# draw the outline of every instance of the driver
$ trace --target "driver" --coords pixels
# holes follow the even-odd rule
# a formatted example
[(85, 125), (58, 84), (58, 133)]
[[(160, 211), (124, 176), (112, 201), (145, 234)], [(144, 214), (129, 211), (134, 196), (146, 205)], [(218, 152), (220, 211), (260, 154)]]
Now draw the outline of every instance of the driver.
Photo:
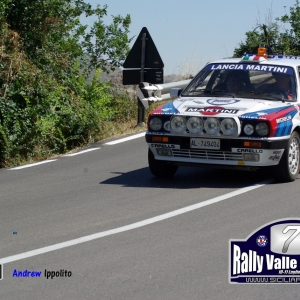
[(253, 89), (250, 83), (246, 84), (246, 76), (248, 76), (248, 74), (243, 71), (231, 71), (231, 72), (227, 74), (225, 81), (217, 85), (214, 89), (216, 90), (220, 90), (224, 92), (232, 93), (245, 92), (252, 91)]
[(281, 94), (285, 96), (285, 98), (290, 99), (292, 99), (292, 90), (290, 76), (291, 75), (279, 73), (273, 73), (273, 77), (275, 78), (275, 82), (268, 88), (271, 93)]
[(274, 73), (273, 76), (274, 77), (276, 81), (274, 85), (274, 89), (276, 93), (279, 93), (285, 95), (288, 99), (292, 99), (292, 89), (291, 84), (290, 75), (286, 74)]
[(231, 93), (242, 92), (245, 88), (243, 82), (242, 82), (240, 77), (236, 74), (232, 72), (233, 73), (230, 73), (226, 79), (226, 90)]

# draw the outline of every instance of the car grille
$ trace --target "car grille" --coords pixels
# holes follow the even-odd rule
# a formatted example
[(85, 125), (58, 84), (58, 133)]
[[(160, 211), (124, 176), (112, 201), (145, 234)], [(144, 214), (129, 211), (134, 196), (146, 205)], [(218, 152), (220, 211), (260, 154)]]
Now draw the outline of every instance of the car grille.
[(225, 161), (227, 160), (234, 161), (238, 161), (243, 160), (243, 155), (238, 153), (227, 152), (223, 151), (213, 151), (201, 150), (181, 149), (173, 149), (173, 156), (176, 157), (188, 158), (195, 159), (216, 160), (221, 160)]

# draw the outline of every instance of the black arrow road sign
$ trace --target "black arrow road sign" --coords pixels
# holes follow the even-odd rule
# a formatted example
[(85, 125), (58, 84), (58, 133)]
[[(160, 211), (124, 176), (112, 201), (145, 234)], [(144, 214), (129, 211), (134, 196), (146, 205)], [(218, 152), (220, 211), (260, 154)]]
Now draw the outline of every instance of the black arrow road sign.
[(142, 37), (144, 33), (146, 34), (146, 38), (145, 59), (145, 63), (144, 68), (163, 68), (164, 64), (154, 43), (146, 27), (143, 27), (133, 46), (126, 59), (123, 65), (124, 68), (141, 68), (142, 52)]

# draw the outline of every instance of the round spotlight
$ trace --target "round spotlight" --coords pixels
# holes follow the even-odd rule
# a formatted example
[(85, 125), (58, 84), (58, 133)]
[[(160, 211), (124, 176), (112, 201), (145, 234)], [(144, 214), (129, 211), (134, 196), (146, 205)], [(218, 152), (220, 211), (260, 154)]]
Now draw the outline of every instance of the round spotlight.
[(203, 124), (201, 119), (197, 117), (191, 117), (187, 122), (187, 128), (191, 134), (192, 133), (195, 134), (201, 132), (203, 129)]
[(174, 116), (171, 120), (171, 130), (177, 133), (181, 133), (185, 131), (186, 129), (186, 119), (184, 117), (180, 116)]
[(207, 119), (204, 123), (204, 128), (207, 134), (212, 134), (210, 135), (217, 134), (220, 130), (220, 123), (218, 119), (216, 118), (207, 118)]
[(221, 131), (222, 131), (224, 135), (232, 135), (236, 133), (237, 129), (237, 125), (234, 119), (232, 119), (226, 118), (228, 119), (224, 119), (221, 123)]

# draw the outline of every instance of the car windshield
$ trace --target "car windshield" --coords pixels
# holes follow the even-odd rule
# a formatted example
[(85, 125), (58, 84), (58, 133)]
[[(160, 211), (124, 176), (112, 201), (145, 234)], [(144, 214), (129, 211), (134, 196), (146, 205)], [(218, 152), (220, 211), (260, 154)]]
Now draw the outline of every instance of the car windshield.
[(270, 100), (277, 101), (283, 100), (286, 101), (296, 101), (297, 97), (294, 71), (291, 67), (261, 64), (241, 63), (231, 64), (218, 63), (214, 64), (209, 64), (196, 76), (182, 93), (181, 96), (205, 97), (213, 95), (215, 97), (239, 97)]

